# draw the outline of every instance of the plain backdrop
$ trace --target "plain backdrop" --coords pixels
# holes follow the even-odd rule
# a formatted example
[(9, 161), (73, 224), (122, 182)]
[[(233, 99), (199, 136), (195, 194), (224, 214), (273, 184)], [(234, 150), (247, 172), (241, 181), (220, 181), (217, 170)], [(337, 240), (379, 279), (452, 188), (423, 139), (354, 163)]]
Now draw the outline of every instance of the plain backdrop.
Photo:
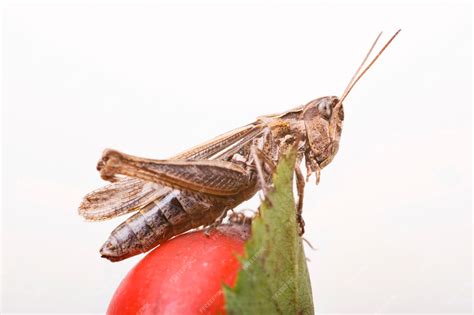
[[(165, 158), (231, 129), (253, 121), (259, 115), (283, 111), (324, 95), (340, 95), (379, 31), (384, 30), (383, 42), (399, 28), (403, 31), (345, 101), (345, 121), (339, 154), (322, 173), (320, 185), (307, 184), (304, 212), (307, 238), (317, 250), (306, 249), (316, 308), (321, 313), (347, 312), (370, 313), (409, 312), (472, 312), (471, 122), (472, 10), (470, 4), (309, 4), (234, 4), (72, 3), (26, 4), (10, 2), (3, 6), (2, 207), (2, 312), (104, 312), (113, 293), (123, 277), (143, 256), (113, 264), (99, 257), (98, 249), (122, 218), (100, 223), (86, 223), (76, 212), (83, 195), (104, 184), (94, 166), (106, 146), (143, 157)], [(257, 207), (255, 198), (241, 208)]]

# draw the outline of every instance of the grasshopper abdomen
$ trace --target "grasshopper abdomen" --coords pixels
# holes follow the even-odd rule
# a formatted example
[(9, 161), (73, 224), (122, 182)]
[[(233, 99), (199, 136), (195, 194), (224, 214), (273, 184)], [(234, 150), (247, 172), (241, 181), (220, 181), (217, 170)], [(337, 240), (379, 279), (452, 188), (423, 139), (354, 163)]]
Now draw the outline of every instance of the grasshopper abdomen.
[(228, 206), (224, 199), (211, 196), (206, 196), (202, 194), (195, 194), (177, 190), (172, 190), (161, 200), (152, 202), (133, 215), (113, 230), (109, 237), (100, 250), (101, 256), (112, 261), (119, 261), (138, 254), (146, 252), (174, 236), (182, 233), (196, 227), (213, 223)]

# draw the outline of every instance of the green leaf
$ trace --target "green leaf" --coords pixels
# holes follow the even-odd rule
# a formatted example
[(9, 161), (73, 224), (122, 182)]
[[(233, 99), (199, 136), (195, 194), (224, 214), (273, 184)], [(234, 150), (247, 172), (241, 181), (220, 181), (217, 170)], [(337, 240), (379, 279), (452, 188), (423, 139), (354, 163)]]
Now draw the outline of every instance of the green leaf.
[(246, 243), (243, 257), (240, 257), (242, 268), (239, 272), (234, 288), (224, 287), (227, 314), (314, 314), (314, 309), (310, 281), (301, 237), (298, 234), (298, 226), (296, 220), (296, 212), (293, 194), (293, 175), (296, 153), (292, 151), (282, 158), (273, 177), (274, 189), (270, 192), (260, 208), (260, 216), (254, 219), (252, 225), (252, 237)]

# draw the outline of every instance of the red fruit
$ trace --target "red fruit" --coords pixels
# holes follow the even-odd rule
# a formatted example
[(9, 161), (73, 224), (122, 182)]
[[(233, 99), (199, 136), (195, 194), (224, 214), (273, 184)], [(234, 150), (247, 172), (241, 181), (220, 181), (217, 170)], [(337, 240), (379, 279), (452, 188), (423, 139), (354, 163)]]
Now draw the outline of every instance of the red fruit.
[(233, 225), (223, 225), (206, 237), (203, 231), (196, 231), (179, 236), (163, 244), (149, 253), (129, 272), (117, 289), (110, 303), (107, 314), (221, 314), (225, 311), (222, 284), (234, 285), (240, 264), (235, 256), (243, 254), (244, 244), (248, 236), (249, 226), (235, 224)]

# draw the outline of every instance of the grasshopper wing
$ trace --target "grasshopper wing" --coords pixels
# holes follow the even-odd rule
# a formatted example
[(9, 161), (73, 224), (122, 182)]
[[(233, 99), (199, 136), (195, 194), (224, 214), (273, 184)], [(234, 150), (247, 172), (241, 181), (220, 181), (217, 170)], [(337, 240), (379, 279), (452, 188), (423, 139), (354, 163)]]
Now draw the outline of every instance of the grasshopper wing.
[[(96, 221), (110, 219), (130, 212), (139, 210), (151, 202), (157, 201), (172, 189), (143, 179), (137, 178), (124, 177), (117, 181), (96, 190), (86, 195), (83, 200), (79, 208), (79, 214), (88, 220)], [(256, 136), (262, 131), (264, 125), (258, 124), (249, 124), (221, 135), (209, 141), (192, 148), (173, 157), (169, 160), (223, 159), (230, 155)]]
[(263, 132), (265, 125), (260, 123), (253, 123), (242, 127), (238, 128), (216, 137), (211, 140), (185, 151), (171, 158), (170, 160), (201, 160), (208, 159), (212, 160), (217, 159), (223, 159), (231, 155), (229, 151), (234, 152)]
[(147, 205), (147, 204), (164, 196), (171, 189), (153, 183), (134, 178), (124, 178), (93, 191), (85, 196), (79, 208), (79, 214), (88, 220), (95, 221), (110, 219), (114, 217), (126, 214), (130, 212), (138, 210)]

